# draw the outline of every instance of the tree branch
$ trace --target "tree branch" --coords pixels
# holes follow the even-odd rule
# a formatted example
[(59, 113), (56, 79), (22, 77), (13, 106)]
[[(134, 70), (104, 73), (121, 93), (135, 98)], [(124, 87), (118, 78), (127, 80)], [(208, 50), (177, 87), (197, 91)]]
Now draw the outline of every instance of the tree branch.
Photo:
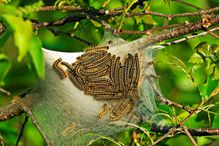
[(138, 12), (130, 13), (125, 16), (130, 17), (137, 16), (146, 15), (152, 15), (160, 17), (163, 17), (170, 20), (173, 18), (177, 17), (181, 17), (194, 16), (200, 15), (200, 16), (205, 14), (209, 14), (214, 12), (219, 11), (219, 7), (217, 7), (210, 9), (206, 10), (202, 10), (195, 12), (190, 12), (178, 14), (164, 14), (157, 12), (148, 11), (142, 12)]
[[(219, 128), (188, 128), (189, 133), (193, 136), (206, 136), (215, 135), (219, 135)], [(176, 126), (160, 126), (154, 123), (151, 126), (151, 131), (156, 132), (163, 133), (167, 133), (171, 130), (169, 129), (176, 128), (179, 126), (174, 127)], [(180, 131), (176, 131), (174, 132), (178, 132)], [(182, 130), (181, 131), (182, 133)]]
[(0, 121), (3, 121), (13, 118), (13, 117), (21, 115), (24, 111), (22, 106), (22, 102), (21, 101), (11, 104), (1, 107), (0, 108)]
[(0, 93), (2, 93), (9, 96), (11, 95), (10, 92), (9, 92), (6, 90), (0, 87)]

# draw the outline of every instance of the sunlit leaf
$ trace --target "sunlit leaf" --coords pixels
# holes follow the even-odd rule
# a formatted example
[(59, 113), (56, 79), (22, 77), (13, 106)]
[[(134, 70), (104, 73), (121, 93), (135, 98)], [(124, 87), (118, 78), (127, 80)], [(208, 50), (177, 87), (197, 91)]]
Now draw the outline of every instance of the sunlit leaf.
[(214, 74), (213, 77), (214, 75), (213, 79), (215, 80), (219, 80), (219, 64), (217, 64), (217, 66), (215, 68)]
[(33, 60), (33, 63), (36, 69), (36, 71), (39, 77), (43, 78), (44, 76), (44, 62), (42, 50), (41, 47), (42, 49), (42, 45), (39, 39), (35, 36), (34, 36), (31, 43), (29, 52), (32, 60)]
[(0, 15), (7, 14), (8, 14), (12, 15), (17, 16), (22, 14), (14, 7), (10, 5), (0, 5)]
[(145, 24), (156, 25), (157, 24), (153, 18), (151, 17), (153, 16), (147, 15), (146, 16), (142, 16), (142, 20)]
[(31, 46), (29, 46), (32, 39), (32, 25), (30, 21), (28, 20), (24, 21), (22, 18), (13, 16), (11, 15), (2, 15), (1, 17), (3, 22), (6, 26), (9, 31), (13, 32), (14, 39), (16, 47), (18, 48), (19, 52), (18, 58), (17, 58), (19, 62), (21, 61), (28, 51), (30, 47)]
[(204, 63), (203, 59), (202, 58), (199, 54), (195, 53), (190, 57), (189, 62), (189, 63), (196, 64), (200, 64)]

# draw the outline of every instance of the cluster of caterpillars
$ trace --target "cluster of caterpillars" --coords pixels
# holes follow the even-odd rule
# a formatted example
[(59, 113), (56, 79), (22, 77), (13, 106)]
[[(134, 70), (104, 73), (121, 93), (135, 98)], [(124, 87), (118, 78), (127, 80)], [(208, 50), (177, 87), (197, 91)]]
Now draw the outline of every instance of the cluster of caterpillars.
[[(77, 58), (77, 61), (71, 64), (62, 61), (62, 59), (60, 58), (54, 62), (54, 67), (59, 74), (62, 79), (68, 76), (75, 86), (84, 91), (88, 95), (92, 95), (97, 100), (112, 100), (116, 101), (111, 110), (110, 111), (110, 120), (117, 120), (127, 113), (131, 111), (134, 105), (135, 101), (139, 99), (138, 90), (138, 83), (140, 74), (140, 70), (138, 54), (133, 55), (129, 54), (128, 55), (123, 65), (121, 65), (120, 58), (107, 52), (108, 48), (107, 46), (105, 47), (95, 47), (86, 49), (84, 54)], [(103, 105), (104, 109), (103, 112), (98, 117), (102, 117), (103, 113), (107, 111), (106, 109), (106, 104)], [(63, 69), (63, 66), (67, 67), (67, 71)]]

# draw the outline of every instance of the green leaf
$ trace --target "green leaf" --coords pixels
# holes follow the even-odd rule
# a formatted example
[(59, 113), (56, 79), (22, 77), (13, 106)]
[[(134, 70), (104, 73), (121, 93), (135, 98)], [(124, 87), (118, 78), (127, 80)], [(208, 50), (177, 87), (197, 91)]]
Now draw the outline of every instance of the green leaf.
[(9, 60), (6, 55), (2, 54), (0, 54), (0, 82), (2, 85), (2, 82), (5, 76), (8, 72), (10, 68), (11, 64)]
[(196, 52), (200, 52), (204, 54), (206, 54), (208, 51), (209, 46), (207, 42), (202, 42), (198, 44), (195, 48)]
[(0, 35), (0, 47), (2, 47), (6, 42), (10, 36), (11, 34), (12, 36), (12, 33), (8, 31), (7, 30), (4, 34)]
[(146, 24), (155, 25), (157, 25), (157, 24), (153, 18), (153, 17), (149, 15), (146, 15), (139, 18), (140, 20), (142, 17), (142, 21)]
[(205, 84), (199, 86), (198, 88), (200, 92), (200, 94), (203, 98), (204, 96), (204, 99), (208, 99), (208, 96), (209, 98), (211, 94), (218, 85), (218, 81), (213, 79), (213, 77), (211, 74), (210, 77), (209, 75)]
[(19, 52), (18, 59), (17, 57), (18, 62), (22, 61), (23, 57), (25, 56), (28, 51), (30, 47), (30, 43), (32, 39), (32, 26), (30, 21), (28, 20), (24, 21), (22, 18), (13, 16), (11, 15), (6, 15), (6, 14), (1, 16), (3, 22), (6, 26), (8, 31), (13, 32), (14, 39), (16, 47), (18, 48)]
[(158, 109), (170, 115), (174, 115), (174, 111), (173, 110), (170, 106), (162, 104), (160, 104), (158, 108), (160, 108)]
[(43, 56), (42, 49), (41, 50), (42, 46), (41, 42), (35, 35), (34, 37), (33, 35), (32, 40), (30, 47), (29, 53), (33, 62), (35, 68), (38, 76), (42, 78), (44, 78), (44, 60)]

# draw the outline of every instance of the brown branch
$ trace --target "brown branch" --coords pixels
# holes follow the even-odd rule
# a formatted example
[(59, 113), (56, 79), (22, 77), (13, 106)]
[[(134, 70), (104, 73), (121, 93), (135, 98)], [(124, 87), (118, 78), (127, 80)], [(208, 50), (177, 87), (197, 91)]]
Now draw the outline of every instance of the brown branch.
[(40, 132), (42, 136), (46, 142), (47, 146), (52, 146), (52, 144), (49, 140), (44, 132), (44, 131), (39, 125), (39, 124), (35, 118), (31, 110), (28, 110), (26, 111), (27, 113), (30, 117), (32, 121), (32, 122), (37, 128)]
[(194, 111), (182, 105), (167, 99), (163, 97), (153, 82), (150, 76), (148, 77), (147, 78), (151, 86), (159, 101), (165, 104), (170, 106), (174, 106), (184, 110), (188, 112), (188, 113), (192, 113)]
[(184, 126), (180, 123), (180, 126), (185, 133), (189, 138), (193, 144), (194, 146), (198, 146), (197, 142), (195, 141), (191, 134), (188, 130), (188, 128)]
[[(215, 135), (219, 135), (219, 128), (188, 128), (189, 133), (193, 136), (208, 136)], [(151, 127), (151, 131), (153, 132), (164, 133), (168, 133), (171, 129), (171, 132), (173, 128), (177, 128), (179, 126), (160, 126), (156, 124), (153, 123)]]
[[(199, 30), (205, 29), (207, 29), (203, 27), (203, 22), (201, 21), (199, 21), (195, 23), (190, 23), (181, 28), (182, 27), (176, 28), (174, 28), (170, 30), (164, 31), (160, 33), (153, 35), (149, 36), (145, 39), (144, 44), (139, 44), (138, 48), (143, 48), (143, 46), (154, 44), (165, 40), (173, 38), (187, 34), (195, 32)], [(215, 25), (219, 23), (219, 15), (217, 15), (210, 17), (210, 21), (209, 19), (210, 24), (209, 24), (208, 28)]]
[[(63, 6), (59, 8), (56, 6), (44, 6), (46, 7), (42, 7), (37, 11), (48, 11), (61, 10), (74, 11), (79, 12), (83, 12), (89, 14), (101, 16), (113, 16), (122, 15), (120, 14), (124, 13), (117, 10), (122, 10), (121, 8), (109, 10), (105, 10), (101, 9), (100, 10), (90, 9), (80, 8), (73, 6)], [(127, 17), (139, 16), (144, 15), (152, 15), (162, 17), (169, 19), (171, 19), (177, 17), (182, 17), (193, 16), (200, 15), (200, 16), (204, 14), (209, 14), (214, 12), (219, 11), (219, 7), (217, 7), (210, 9), (206, 10), (202, 10), (202, 9), (198, 11), (194, 12), (190, 12), (178, 14), (164, 14), (157, 12), (149, 11), (141, 12), (127, 13), (126, 16)], [(194, 5), (193, 6), (194, 8)]]
[[(211, 34), (215, 31), (219, 30), (219, 27), (214, 27), (216, 28), (213, 28), (207, 31), (202, 32), (198, 34), (189, 36), (176, 40), (172, 42), (167, 42), (169, 43), (162, 44), (162, 46), (171, 46), (171, 45), (179, 43), (187, 40), (201, 36), (208, 34)], [(217, 37), (215, 36), (213, 37), (219, 38), (217, 35)]]
[(122, 29), (118, 30), (114, 30), (114, 34), (149, 34), (147, 35), (151, 34), (155, 31), (159, 31), (159, 30), (161, 31), (169, 29), (178, 27), (182, 27), (188, 25), (188, 23), (178, 23), (180, 24), (175, 24), (167, 25), (159, 27), (154, 28), (147, 30), (142, 31), (134, 30), (124, 30)]
[(146, 15), (152, 15), (156, 16), (163, 17), (170, 20), (173, 18), (178, 17), (183, 17), (192, 16), (201, 15), (199, 16), (206, 14), (212, 13), (218, 11), (219, 11), (219, 7), (217, 7), (210, 9), (206, 10), (202, 10), (195, 12), (190, 12), (178, 14), (164, 14), (162, 13), (149, 11), (141, 12), (130, 13), (125, 16), (130, 17), (137, 16)]
[[(152, 145), (154, 145), (158, 143), (164, 139), (168, 137), (169, 137), (169, 135), (174, 133), (177, 129), (176, 127), (173, 127), (168, 130), (165, 130), (165, 135), (164, 135), (155, 141)], [(157, 127), (153, 127), (153, 125), (152, 123), (151, 130), (151, 131), (156, 132), (160, 132), (155, 130), (158, 130), (156, 129), (152, 129)], [(163, 127), (160, 129), (164, 129), (163, 128), (165, 129), (167, 127)]]
[(10, 96), (11, 95), (10, 92), (9, 92), (4, 89), (0, 87), (0, 93), (6, 94), (6, 95)]
[(16, 116), (20, 116), (23, 113), (28, 111), (29, 109), (29, 107), (31, 107), (36, 103), (35, 98), (31, 98), (31, 96), (29, 95), (24, 94), (23, 96), (22, 94), (22, 98), (19, 98), (13, 101), (11, 102), (13, 103), (3, 106), (0, 107), (0, 122), (3, 121), (10, 119)]
[(60, 8), (56, 6), (46, 6), (42, 7), (37, 10), (38, 12), (41, 11), (49, 11), (62, 10), (71, 11), (78, 12), (82, 12), (94, 15), (100, 15), (98, 16), (105, 15), (113, 16), (122, 14), (122, 12), (118, 12), (118, 10), (122, 10), (125, 8), (116, 8), (111, 10), (107, 10), (99, 9), (101, 10), (89, 9), (81, 8), (74, 6), (61, 6)]
[(89, 41), (83, 39), (77, 36), (73, 33), (65, 32), (60, 31), (56, 29), (48, 28), (48, 30), (50, 30), (55, 36), (60, 35), (66, 35), (79, 41), (89, 46), (95, 45)]
[(13, 118), (13, 117), (21, 115), (24, 111), (22, 106), (22, 102), (21, 101), (23, 100), (19, 101), (15, 103), (11, 104), (1, 107), (0, 108), (0, 121), (3, 121)]
[(42, 22), (44, 23), (37, 22), (33, 23), (34, 30), (35, 29), (37, 29), (41, 27), (57, 26), (59, 26), (63, 25), (67, 23), (80, 21), (84, 19), (87, 19), (88, 17), (87, 15), (83, 14), (75, 14), (68, 16), (55, 21), (47, 22)]
[(31, 21), (36, 21), (33, 24), (33, 28), (36, 29), (40, 28), (41, 27), (57, 26), (61, 26), (67, 23), (76, 22), (78, 22), (84, 19), (91, 19), (101, 24), (104, 28), (105, 29), (111, 31), (113, 31), (110, 25), (103, 20), (99, 19), (96, 17), (89, 14), (73, 14), (62, 18), (61, 19), (49, 22), (45, 22), (41, 23), (34, 20)]

